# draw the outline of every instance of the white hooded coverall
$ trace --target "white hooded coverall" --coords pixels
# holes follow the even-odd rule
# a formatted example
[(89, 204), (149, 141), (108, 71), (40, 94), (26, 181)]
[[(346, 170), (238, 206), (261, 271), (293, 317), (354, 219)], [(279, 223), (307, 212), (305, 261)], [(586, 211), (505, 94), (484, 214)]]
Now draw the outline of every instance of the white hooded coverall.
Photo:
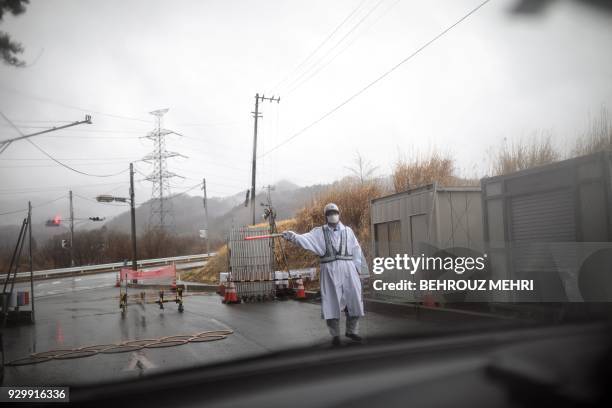
[(360, 246), (352, 229), (339, 222), (334, 228), (327, 225), (316, 227), (306, 234), (295, 234), (291, 241), (303, 248), (312, 252), (322, 258), (326, 252), (326, 246), (323, 228), (329, 228), (331, 241), (336, 253), (341, 251), (340, 244), (342, 231), (346, 229), (347, 249), (353, 260), (344, 260), (340, 259), (320, 264), (320, 277), (322, 312), (322, 317), (326, 320), (332, 336), (338, 336), (340, 312), (346, 309), (347, 319), (347, 334), (357, 334), (358, 328), (358, 318), (364, 315), (361, 284), (358, 272), (361, 268), (362, 254)]

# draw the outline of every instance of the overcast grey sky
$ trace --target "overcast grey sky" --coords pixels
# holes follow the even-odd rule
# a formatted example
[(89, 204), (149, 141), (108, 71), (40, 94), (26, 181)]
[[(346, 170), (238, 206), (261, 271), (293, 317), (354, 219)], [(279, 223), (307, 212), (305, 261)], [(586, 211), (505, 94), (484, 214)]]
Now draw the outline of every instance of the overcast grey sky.
[[(151, 142), (139, 138), (154, 127), (150, 110), (169, 107), (164, 126), (185, 135), (168, 137), (168, 149), (185, 154), (189, 159), (171, 159), (169, 169), (188, 178), (173, 180), (174, 192), (183, 190), (207, 177), (210, 196), (225, 196), (249, 188), (252, 141), (252, 112), (255, 92), (281, 95), (281, 104), (262, 103), (259, 152), (265, 152), (315, 120), (422, 45), (478, 4), (480, 0), (447, 0), (237, 1), (143, 1), (32, 0), (24, 16), (7, 16), (0, 26), (26, 47), (24, 57), (31, 65), (21, 69), (0, 65), (0, 110), (28, 132), (42, 126), (81, 119), (89, 109), (95, 123), (33, 139), (44, 149), (78, 169), (97, 174), (117, 173), (152, 150)], [(301, 185), (332, 181), (345, 175), (357, 149), (384, 174), (389, 172), (398, 155), (427, 151), (436, 147), (454, 154), (462, 175), (483, 175), (486, 170), (486, 151), (504, 138), (525, 137), (537, 129), (551, 130), (562, 147), (586, 126), (588, 115), (597, 113), (602, 105), (612, 106), (612, 15), (568, 1), (559, 1), (540, 16), (516, 16), (509, 12), (515, 1), (494, 0), (455, 29), (334, 114), (259, 161), (258, 186), (285, 178)], [(85, 177), (53, 164), (26, 142), (12, 144), (0, 158), (0, 198), (28, 199), (32, 196), (62, 194), (70, 187), (83, 196), (126, 190), (127, 174), (108, 178)], [(322, 68), (302, 77), (294, 69), (355, 9), (351, 18), (311, 61), (322, 59)], [(150, 196), (150, 184), (141, 180), (137, 190), (142, 202)], [(0, 140), (15, 135), (13, 130), (2, 122)], [(136, 167), (147, 174), (151, 168), (141, 161)]]

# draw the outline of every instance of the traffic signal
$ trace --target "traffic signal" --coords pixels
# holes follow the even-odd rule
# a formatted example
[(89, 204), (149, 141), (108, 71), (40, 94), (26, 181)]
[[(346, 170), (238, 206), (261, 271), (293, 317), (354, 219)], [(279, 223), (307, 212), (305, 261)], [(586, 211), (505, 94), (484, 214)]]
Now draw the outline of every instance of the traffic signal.
[(89, 220), (94, 221), (103, 221), (106, 219), (103, 217), (89, 217)]
[(60, 215), (56, 215), (53, 219), (50, 219), (46, 221), (46, 226), (51, 227), (56, 227), (61, 225), (61, 217)]
[(66, 239), (62, 239), (61, 242), (61, 247), (65, 249), (70, 248), (70, 245), (68, 240)]

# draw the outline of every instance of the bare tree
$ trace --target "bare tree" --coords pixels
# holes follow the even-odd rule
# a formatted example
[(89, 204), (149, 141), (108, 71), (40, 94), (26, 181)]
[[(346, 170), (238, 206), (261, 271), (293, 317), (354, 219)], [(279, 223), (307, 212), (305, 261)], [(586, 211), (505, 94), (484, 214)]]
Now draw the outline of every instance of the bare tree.
[(379, 166), (373, 166), (371, 162), (362, 156), (359, 151), (356, 151), (354, 159), (354, 165), (350, 167), (346, 167), (353, 175), (362, 185), (374, 178), (375, 173)]

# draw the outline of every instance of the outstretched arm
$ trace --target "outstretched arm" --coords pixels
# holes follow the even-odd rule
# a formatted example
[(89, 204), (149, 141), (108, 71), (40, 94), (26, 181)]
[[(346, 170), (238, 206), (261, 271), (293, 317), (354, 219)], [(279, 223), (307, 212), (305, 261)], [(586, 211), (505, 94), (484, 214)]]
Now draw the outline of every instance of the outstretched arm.
[(289, 241), (294, 243), (302, 248), (312, 252), (319, 256), (323, 256), (325, 253), (325, 246), (323, 234), (321, 227), (316, 227), (309, 232), (304, 234), (298, 234), (292, 231), (287, 231), (283, 232), (283, 237)]

